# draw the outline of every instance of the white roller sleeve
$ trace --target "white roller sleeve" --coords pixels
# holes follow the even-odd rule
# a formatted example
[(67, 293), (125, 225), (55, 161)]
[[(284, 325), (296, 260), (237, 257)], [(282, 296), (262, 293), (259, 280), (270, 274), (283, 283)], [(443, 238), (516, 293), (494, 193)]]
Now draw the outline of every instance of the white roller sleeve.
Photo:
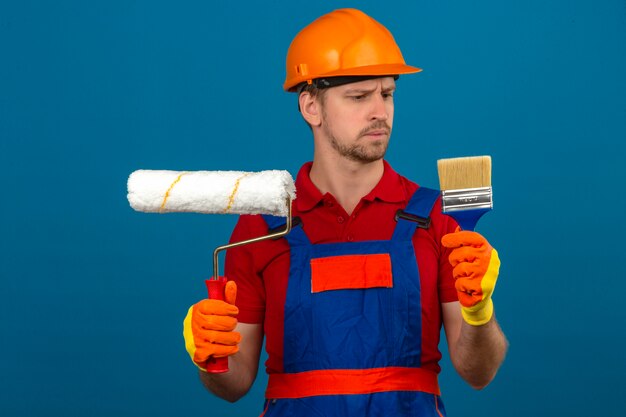
[(251, 214), (269, 214), (281, 216), (287, 216), (287, 198), (295, 199), (295, 187), (291, 175), (286, 171), (277, 170), (254, 172), (228, 171), (191, 171), (185, 172), (161, 170), (139, 170), (132, 173), (128, 180), (128, 200), (132, 208), (138, 211), (163, 213), (176, 212)]

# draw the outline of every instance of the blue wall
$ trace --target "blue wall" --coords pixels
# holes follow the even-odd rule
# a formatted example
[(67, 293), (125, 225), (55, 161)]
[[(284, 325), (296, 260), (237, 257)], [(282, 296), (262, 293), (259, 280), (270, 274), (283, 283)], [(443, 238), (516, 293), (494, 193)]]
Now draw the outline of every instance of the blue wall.
[[(232, 406), (205, 393), (184, 350), (180, 325), (189, 305), (204, 296), (203, 281), (210, 273), (212, 248), (226, 241), (236, 218), (192, 214), (150, 215), (133, 212), (126, 201), (126, 179), (134, 169), (213, 170), (287, 169), (294, 175), (302, 162), (311, 159), (311, 136), (296, 111), (295, 97), (282, 92), (284, 54), (294, 34), (317, 16), (350, 3), (275, 0), (227, 6), (227, 2), (106, 1), (2, 2), (0, 15), (0, 416), (177, 416), (181, 415), (250, 416), (260, 413), (264, 376), (244, 400)], [(427, 186), (437, 186), (435, 159), (452, 156), (492, 154), (495, 208), (478, 227), (500, 251), (504, 267), (494, 296), (498, 316), (512, 346), (495, 382), (482, 392), (473, 392), (455, 374), (446, 360), (441, 382), (450, 416), (625, 416), (626, 369), (623, 286), (626, 127), (626, 3), (622, 0), (439, 1), (388, 1), (362, 1), (357, 4), (392, 30), (409, 63), (425, 68), (422, 74), (403, 77), (398, 84), (394, 133), (388, 159), (397, 170)]]

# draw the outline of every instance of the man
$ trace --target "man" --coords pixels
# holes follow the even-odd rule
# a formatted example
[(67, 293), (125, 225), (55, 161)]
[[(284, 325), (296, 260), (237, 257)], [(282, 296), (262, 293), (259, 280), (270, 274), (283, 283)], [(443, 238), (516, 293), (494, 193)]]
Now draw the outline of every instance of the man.
[[(288, 51), (285, 90), (298, 93), (299, 110), (314, 135), (314, 161), (303, 166), (296, 179), (297, 197), (292, 207), (299, 222), (286, 238), (261, 242), (230, 250), (226, 260), (226, 301), (204, 300), (191, 307), (185, 322), (185, 339), (190, 354), (206, 387), (221, 398), (234, 402), (248, 391), (256, 376), (263, 339), (266, 338), (268, 384), (264, 414), (280, 416), (439, 416), (446, 415), (437, 384), (440, 327), (444, 325), (450, 355), (457, 372), (477, 390), (490, 383), (505, 355), (507, 343), (495, 319), (491, 297), (499, 266), (497, 252), (476, 232), (459, 231), (454, 220), (442, 214), (437, 192), (423, 188), (396, 173), (384, 159), (393, 124), (395, 82), (399, 75), (421, 71), (406, 64), (391, 34), (382, 25), (356, 9), (340, 9), (321, 17), (297, 34)], [(240, 241), (284, 226), (285, 221), (271, 216), (241, 216), (230, 240)], [(229, 356), (229, 371), (220, 375), (204, 372), (209, 357)]]

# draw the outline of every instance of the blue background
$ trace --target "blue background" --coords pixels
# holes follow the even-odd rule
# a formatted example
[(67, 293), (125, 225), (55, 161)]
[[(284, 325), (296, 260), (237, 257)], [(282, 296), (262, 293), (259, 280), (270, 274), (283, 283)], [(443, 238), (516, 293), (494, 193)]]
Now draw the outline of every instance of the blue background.
[[(250, 416), (259, 415), (265, 378), (262, 371), (250, 394), (234, 406), (205, 393), (185, 352), (181, 334), (182, 320), (189, 305), (204, 296), (203, 279), (210, 275), (212, 248), (227, 242), (235, 217), (192, 214), (151, 215), (133, 212), (126, 201), (126, 178), (135, 169), (210, 170), (288, 169), (295, 176), (300, 164), (313, 156), (311, 135), (297, 113), (295, 96), (281, 92), (285, 51), (296, 32), (319, 15), (355, 3), (270, 0), (264, 2), (68, 1), (15, 1), (0, 4), (0, 416), (176, 416), (181, 415)], [(494, 383), (479, 393), (464, 385), (444, 359), (441, 381), (449, 416), (625, 416), (626, 381), (624, 280), (626, 91), (626, 4), (625, 0), (415, 1), (359, 1), (358, 6), (388, 27), (394, 34), (408, 63), (425, 68), (420, 75), (402, 77), (397, 86), (395, 126), (388, 159), (398, 171), (426, 186), (437, 186), (436, 158), (492, 154), (495, 210), (483, 218), (478, 227), (499, 250), (504, 264), (494, 297), (499, 319), (512, 346)]]

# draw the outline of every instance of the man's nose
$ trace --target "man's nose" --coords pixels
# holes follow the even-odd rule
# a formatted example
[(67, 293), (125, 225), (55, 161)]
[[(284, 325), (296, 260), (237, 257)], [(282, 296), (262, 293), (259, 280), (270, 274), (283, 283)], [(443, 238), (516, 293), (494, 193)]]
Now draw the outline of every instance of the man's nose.
[(389, 116), (389, 113), (387, 108), (387, 104), (384, 97), (378, 94), (374, 94), (372, 101), (372, 107), (370, 113), (370, 120), (387, 120)]

